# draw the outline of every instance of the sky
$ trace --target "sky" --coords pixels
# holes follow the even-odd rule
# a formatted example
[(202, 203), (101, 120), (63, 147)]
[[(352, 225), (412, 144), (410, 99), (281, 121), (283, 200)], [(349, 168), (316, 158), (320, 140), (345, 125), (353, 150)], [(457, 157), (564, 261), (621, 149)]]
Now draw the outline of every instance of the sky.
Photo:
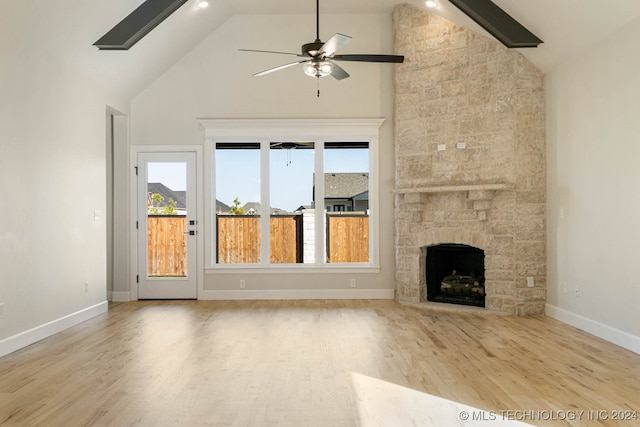
[[(271, 177), (270, 187), (271, 207), (292, 211), (303, 205), (311, 205), (313, 197), (314, 150), (300, 149), (270, 150), (270, 165)], [(260, 202), (260, 150), (218, 150), (216, 154), (216, 199), (232, 207), (233, 201), (237, 196), (243, 206), (246, 202)], [(369, 154), (367, 149), (326, 149), (324, 164), (326, 173), (353, 172), (369, 172)], [(174, 191), (186, 191), (186, 163), (153, 162), (147, 165), (147, 182), (161, 182)]]

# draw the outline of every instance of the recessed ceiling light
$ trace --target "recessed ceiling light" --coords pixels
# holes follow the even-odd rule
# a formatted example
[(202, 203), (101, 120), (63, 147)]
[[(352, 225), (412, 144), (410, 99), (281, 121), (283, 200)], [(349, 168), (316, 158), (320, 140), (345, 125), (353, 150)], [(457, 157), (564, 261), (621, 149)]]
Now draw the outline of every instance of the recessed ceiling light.
[(199, 0), (196, 6), (199, 8), (204, 8), (208, 7), (209, 3), (207, 0)]
[(438, 6), (438, 2), (435, 0), (427, 0), (425, 3), (426, 6), (430, 8), (434, 8)]

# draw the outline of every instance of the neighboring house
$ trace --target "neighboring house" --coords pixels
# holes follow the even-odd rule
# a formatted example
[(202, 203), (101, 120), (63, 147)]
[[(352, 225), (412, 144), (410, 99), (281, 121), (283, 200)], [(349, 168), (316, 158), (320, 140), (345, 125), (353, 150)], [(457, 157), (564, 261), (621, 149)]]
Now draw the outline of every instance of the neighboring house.
[(324, 205), (327, 212), (336, 212), (340, 211), (355, 212), (363, 212), (369, 210), (369, 174), (364, 172), (358, 172), (354, 173), (324, 173), (324, 190), (325, 194)]
[(230, 206), (216, 199), (216, 206), (215, 211), (220, 214), (224, 214), (229, 213), (229, 212), (231, 208)]
[[(178, 214), (186, 215), (186, 191), (176, 191), (172, 190), (163, 184), (161, 183), (148, 183), (147, 204), (149, 206), (155, 206), (161, 209), (169, 205), (169, 200), (174, 200), (176, 204), (175, 208)], [(156, 205), (152, 198), (153, 194), (160, 194), (163, 198), (159, 205)]]
[(247, 202), (242, 207), (245, 213), (245, 215), (259, 215), (260, 213), (260, 203), (258, 202)]
[[(179, 214), (186, 214), (186, 191), (176, 191), (172, 190), (163, 184), (161, 183), (148, 183), (148, 206), (151, 206), (151, 198), (153, 194), (159, 194), (164, 198), (158, 207), (161, 208), (168, 206), (169, 200), (172, 199), (176, 202), (176, 209)], [(223, 213), (229, 213), (230, 207), (224, 203), (216, 200), (216, 212)]]
[[(246, 215), (260, 215), (261, 211), (261, 206), (260, 202), (248, 202), (242, 207), (244, 210)], [(270, 215), (286, 215), (290, 213), (285, 210), (279, 208), (275, 208), (271, 207), (270, 210)]]

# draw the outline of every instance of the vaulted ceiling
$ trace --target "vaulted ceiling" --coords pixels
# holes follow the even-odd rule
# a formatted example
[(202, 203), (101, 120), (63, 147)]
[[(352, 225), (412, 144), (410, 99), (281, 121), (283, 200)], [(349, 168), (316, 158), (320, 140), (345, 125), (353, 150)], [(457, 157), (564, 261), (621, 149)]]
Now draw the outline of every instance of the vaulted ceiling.
[[(190, 0), (128, 51), (100, 51), (92, 44), (139, 5), (144, 0), (60, 0), (48, 2), (33, 0), (10, 1), (3, 0), (0, 26), (0, 61), (10, 60), (28, 52), (57, 60), (84, 73), (109, 87), (117, 87), (124, 96), (132, 97), (167, 69), (234, 14), (294, 14), (314, 25), (315, 1), (309, 0), (211, 0), (208, 8), (200, 10), (195, 7), (196, 0)], [(640, 0), (618, 0), (606, 2), (594, 0), (494, 0), (494, 2), (545, 42), (537, 48), (524, 48), (518, 50), (546, 73), (564, 59), (581, 52), (602, 40), (619, 28), (640, 16)], [(391, 13), (398, 0), (320, 0), (321, 14)], [(439, 8), (429, 10), (477, 32), (488, 34), (447, 0), (439, 0)], [(405, 2), (426, 10), (423, 0), (410, 0)], [(310, 35), (300, 34), (300, 40), (306, 40)]]

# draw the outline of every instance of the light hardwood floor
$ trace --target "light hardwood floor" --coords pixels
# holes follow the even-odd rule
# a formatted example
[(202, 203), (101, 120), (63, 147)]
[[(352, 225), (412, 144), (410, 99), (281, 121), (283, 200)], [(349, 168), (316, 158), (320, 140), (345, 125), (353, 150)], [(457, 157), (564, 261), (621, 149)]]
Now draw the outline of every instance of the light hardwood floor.
[[(628, 427), (640, 425), (640, 420), (613, 421), (614, 410), (640, 411), (640, 356), (546, 317), (515, 317), (463, 312), (451, 312), (401, 305), (393, 301), (258, 301), (238, 302), (152, 301), (112, 304), (108, 313), (0, 359), (0, 424), (32, 426), (306, 426), (493, 426), (507, 418), (521, 418), (526, 413), (500, 411), (529, 410), (525, 415), (558, 418), (575, 410), (575, 420), (524, 420), (527, 424), (543, 426), (609, 426)], [(460, 414), (464, 408), (471, 417), (465, 423)], [(473, 408), (491, 411), (477, 415)]]

